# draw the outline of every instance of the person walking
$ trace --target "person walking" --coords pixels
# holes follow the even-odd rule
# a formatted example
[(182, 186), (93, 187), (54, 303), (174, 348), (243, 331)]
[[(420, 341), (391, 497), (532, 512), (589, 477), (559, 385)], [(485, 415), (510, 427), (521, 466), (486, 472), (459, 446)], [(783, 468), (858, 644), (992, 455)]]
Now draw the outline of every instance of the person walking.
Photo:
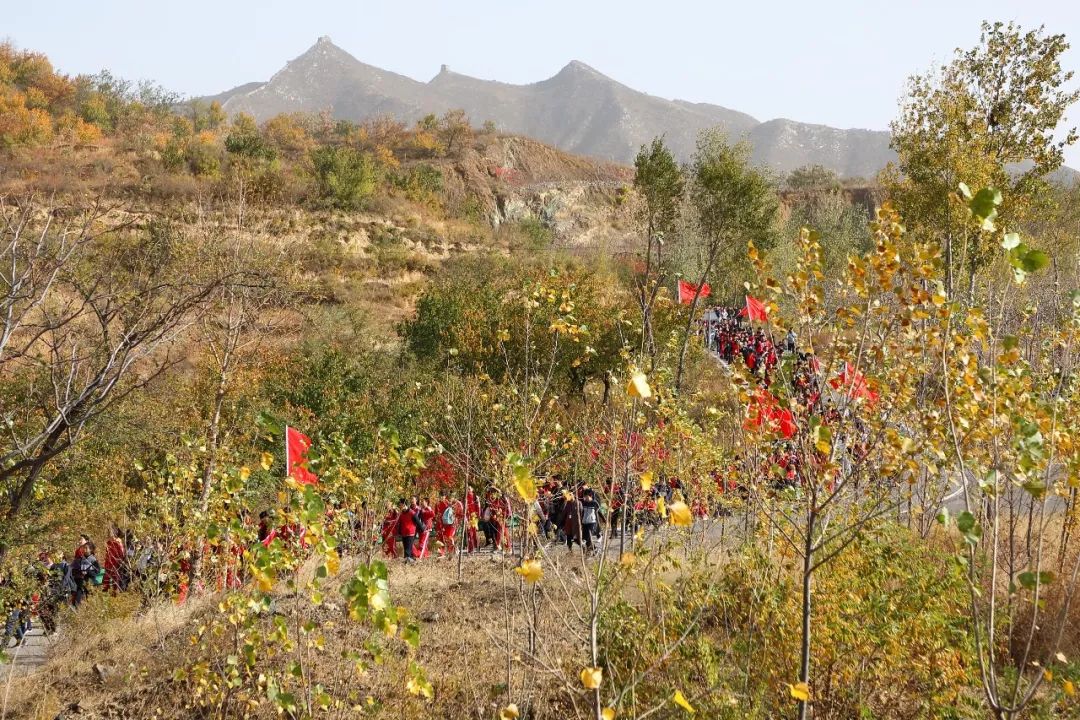
[(126, 561), (126, 550), (121, 532), (117, 525), (113, 524), (110, 529), (105, 552), (104, 563), (105, 575), (103, 585), (105, 590), (113, 594), (127, 589), (122, 577), (123, 568)]
[(421, 525), (417, 510), (411, 507), (406, 499), (402, 498), (399, 503), (399, 512), (396, 527), (397, 536), (402, 540), (404, 563), (415, 563), (415, 542)]

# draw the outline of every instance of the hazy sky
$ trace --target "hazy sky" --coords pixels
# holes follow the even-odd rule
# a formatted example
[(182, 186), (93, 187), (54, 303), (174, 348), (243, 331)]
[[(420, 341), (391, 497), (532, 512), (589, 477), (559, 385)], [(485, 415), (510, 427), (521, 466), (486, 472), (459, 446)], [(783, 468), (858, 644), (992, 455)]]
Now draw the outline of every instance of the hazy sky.
[[(658, 96), (716, 103), (766, 119), (781, 117), (842, 127), (888, 128), (907, 77), (948, 59), (953, 49), (976, 44), (981, 20), (1016, 20), (1026, 27), (1045, 24), (1049, 31), (1065, 33), (1076, 45), (1066, 58), (1066, 66), (1080, 70), (1080, 2), (1074, 0), (979, 1), (779, 0), (653, 0), (383, 0), (263, 0), (189, 0), (165, 3), (153, 0), (0, 0), (0, 33), (22, 47), (45, 51), (65, 73), (91, 72), (106, 68), (126, 78), (150, 78), (173, 90), (190, 95), (214, 93), (251, 80), (264, 80), (324, 35), (362, 61), (422, 80), (430, 79), (444, 62), (457, 72), (520, 84), (546, 78), (574, 58), (632, 87)], [(1069, 151), (1069, 164), (1080, 168), (1080, 147)], [(1071, 113), (1080, 123), (1080, 107)]]

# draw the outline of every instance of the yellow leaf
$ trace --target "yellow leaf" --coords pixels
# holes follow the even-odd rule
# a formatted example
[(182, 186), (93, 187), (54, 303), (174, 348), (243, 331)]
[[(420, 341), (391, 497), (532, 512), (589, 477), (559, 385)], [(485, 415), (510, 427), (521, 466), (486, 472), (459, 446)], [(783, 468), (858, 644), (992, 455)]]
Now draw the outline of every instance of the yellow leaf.
[(1074, 696), (1076, 692), (1075, 687), (1073, 682), (1069, 680), (1065, 680), (1063, 683), (1063, 690), (1066, 696), (1070, 697)]
[(240, 467), (239, 476), (242, 482), (246, 482), (250, 476), (251, 470), (246, 466)]
[(804, 702), (808, 702), (810, 699), (810, 690), (808, 684), (803, 682), (801, 682), (794, 685), (789, 685), (789, 692), (792, 698)]
[(1043, 678), (1048, 682), (1052, 682), (1054, 677), (1052, 671), (1048, 669), (1044, 669), (1043, 674)]
[(615, 720), (616, 716), (616, 712), (614, 708), (608, 707), (603, 709), (601, 714), (602, 720)]
[(258, 589), (263, 592), (270, 592), (273, 586), (272, 578), (267, 574), (259, 571), (256, 575)]
[(695, 714), (696, 711), (685, 697), (680, 690), (676, 690), (672, 698), (673, 702), (689, 714)]
[(596, 667), (584, 667), (580, 674), (581, 684), (587, 689), (595, 689), (599, 688), (602, 682), (602, 668)]
[(527, 583), (534, 583), (540, 580), (543, 576), (543, 570), (540, 562), (534, 559), (525, 560), (514, 572), (520, 575)]
[(637, 397), (643, 399), (647, 399), (653, 395), (645, 374), (638, 372), (634, 372), (627, 387), (627, 394), (631, 397)]
[(386, 609), (388, 605), (385, 595), (381, 592), (376, 590), (369, 594), (369, 604), (371, 608), (378, 612)]
[(263, 452), (261, 456), (261, 466), (263, 469), (268, 471), (271, 467), (273, 462), (273, 455), (267, 452)]
[(656, 510), (658, 515), (662, 518), (667, 518), (667, 508), (665, 503), (663, 497), (658, 497), (656, 503)]
[(398, 624), (394, 623), (387, 623), (384, 629), (384, 633), (385, 637), (389, 638), (393, 638), (396, 636), (398, 628)]
[(690, 509), (683, 501), (676, 501), (671, 504), (670, 509), (670, 520), (673, 525), (680, 527), (689, 527), (693, 525), (693, 517)]
[(645, 471), (640, 477), (640, 481), (642, 490), (646, 492), (650, 490), (653, 485), (653, 473), (650, 471)]
[(815, 442), (815, 446), (818, 451), (824, 455), (829, 455), (831, 451), (831, 445), (826, 439), (820, 439)]
[(636, 562), (636, 556), (633, 552), (628, 552), (623, 554), (619, 561), (621, 566), (629, 568), (632, 567)]
[(522, 466), (514, 469), (514, 485), (521, 498), (527, 503), (531, 503), (537, 501), (538, 495), (534, 479), (529, 469)]
[(517, 705), (512, 702), (500, 711), (499, 718), (501, 720), (516, 720), (520, 715)]
[(339, 572), (340, 566), (340, 557), (336, 550), (331, 550), (326, 557), (325, 564), (330, 575), (335, 575)]

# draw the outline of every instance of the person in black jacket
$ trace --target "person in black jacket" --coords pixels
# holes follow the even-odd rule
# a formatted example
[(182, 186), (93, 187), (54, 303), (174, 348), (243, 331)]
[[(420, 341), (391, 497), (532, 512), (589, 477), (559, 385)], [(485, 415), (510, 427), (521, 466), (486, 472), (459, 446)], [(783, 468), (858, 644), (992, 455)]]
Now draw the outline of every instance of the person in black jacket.
[(72, 566), (72, 575), (76, 588), (72, 606), (77, 608), (88, 595), (90, 586), (96, 583), (96, 579), (101, 571), (101, 567), (96, 555), (96, 549), (94, 543), (89, 540), (83, 544), (84, 551), (75, 561)]

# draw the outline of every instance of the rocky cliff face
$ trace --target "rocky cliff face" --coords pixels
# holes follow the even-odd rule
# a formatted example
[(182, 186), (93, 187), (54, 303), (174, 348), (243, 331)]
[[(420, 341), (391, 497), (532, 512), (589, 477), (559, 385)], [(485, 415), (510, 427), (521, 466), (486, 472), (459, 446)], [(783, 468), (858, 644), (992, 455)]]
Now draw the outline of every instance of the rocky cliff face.
[(871, 176), (893, 158), (886, 132), (838, 129), (786, 120), (760, 121), (746, 114), (716, 105), (662, 99), (629, 88), (581, 62), (573, 61), (551, 78), (525, 86), (482, 80), (456, 73), (445, 67), (427, 84), (362, 63), (324, 37), (310, 49), (286, 65), (267, 82), (245, 85), (217, 96), (229, 113), (248, 112), (261, 121), (281, 112), (329, 111), (336, 117), (355, 121), (387, 113), (409, 123), (428, 113), (462, 108), (476, 125), (491, 119), (501, 131), (527, 135), (570, 152), (625, 163), (630, 162), (642, 144), (661, 134), (680, 158), (691, 157), (699, 131), (717, 126), (734, 139), (747, 139), (753, 144), (755, 161), (784, 173), (807, 163), (819, 163), (845, 176)]

